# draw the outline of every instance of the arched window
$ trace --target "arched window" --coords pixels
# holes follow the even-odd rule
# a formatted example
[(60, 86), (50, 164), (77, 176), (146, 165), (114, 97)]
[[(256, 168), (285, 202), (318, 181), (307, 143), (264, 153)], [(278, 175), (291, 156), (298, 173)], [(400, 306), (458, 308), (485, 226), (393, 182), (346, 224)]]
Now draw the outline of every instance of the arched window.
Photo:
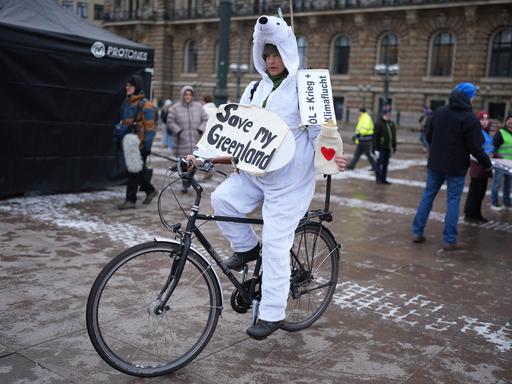
[(348, 74), (349, 69), (350, 47), (350, 41), (349, 37), (345, 35), (341, 35), (334, 40), (332, 54), (332, 66), (331, 64), (333, 74)]
[(197, 63), (198, 51), (197, 46), (195, 41), (191, 40), (186, 44), (185, 49), (185, 59), (184, 68), (185, 72), (189, 73), (193, 73), (197, 72)]
[(307, 68), (307, 42), (305, 38), (306, 37), (300, 36), (298, 38), (297, 36), (297, 41), (299, 57), (299, 69), (303, 68)]
[(491, 57), (490, 59), (489, 76), (494, 77), (512, 77), (512, 29), (507, 29), (496, 33), (492, 41), (490, 53)]
[(379, 59), (378, 64), (382, 64), (391, 65), (398, 63), (398, 38), (396, 34), (389, 32), (382, 36), (379, 47)]
[(454, 43), (454, 38), (451, 32), (442, 32), (437, 34), (432, 38), (431, 47), (429, 73), (430, 76), (451, 76), (452, 74), (453, 61)]

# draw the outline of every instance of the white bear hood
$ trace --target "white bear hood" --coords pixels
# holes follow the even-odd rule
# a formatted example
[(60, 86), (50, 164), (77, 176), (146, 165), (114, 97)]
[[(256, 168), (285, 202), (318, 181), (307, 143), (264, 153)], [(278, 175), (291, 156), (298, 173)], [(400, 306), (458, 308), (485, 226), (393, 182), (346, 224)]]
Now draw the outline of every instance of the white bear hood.
[(266, 73), (266, 65), (262, 56), (265, 44), (272, 44), (276, 46), (287, 70), (290, 75), (295, 76), (299, 66), (299, 56), (296, 38), (292, 30), (283, 19), (277, 17), (264, 15), (258, 18), (254, 28), (253, 39), (253, 60), (256, 70), (264, 77), (268, 76)]

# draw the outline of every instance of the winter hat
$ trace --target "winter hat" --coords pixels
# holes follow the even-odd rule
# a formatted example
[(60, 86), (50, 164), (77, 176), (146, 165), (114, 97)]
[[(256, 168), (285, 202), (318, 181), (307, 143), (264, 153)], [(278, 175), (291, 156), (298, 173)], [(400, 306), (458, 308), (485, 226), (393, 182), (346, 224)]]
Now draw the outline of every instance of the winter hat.
[(164, 108), (167, 107), (171, 106), (172, 104), (172, 100), (168, 99), (166, 99), (163, 106)]
[(266, 76), (266, 64), (263, 55), (264, 48), (266, 44), (271, 44), (276, 46), (282, 60), (290, 75), (295, 76), (299, 66), (299, 59), (298, 48), (296, 38), (292, 30), (283, 19), (277, 17), (264, 15), (258, 18), (255, 25), (253, 35), (253, 61), (256, 69), (261, 76)]
[(194, 93), (194, 91), (192, 86), (186, 85), (184, 86), (183, 86), (180, 92), (182, 98), (183, 98), (186, 91), (191, 91), (193, 95)]
[(462, 82), (457, 85), (454, 89), (455, 90), (463, 93), (467, 96), (470, 101), (474, 98), (477, 92), (477, 88), (476, 87), (473, 83), (467, 82)]
[(385, 107), (382, 109), (381, 116), (383, 116), (391, 112), (391, 108), (389, 107)]
[(476, 116), (478, 120), (482, 120), (483, 117), (487, 115), (488, 115), (487, 111), (480, 111), (476, 113)]
[(134, 74), (134, 76), (133, 74), (127, 82), (135, 86), (135, 94), (136, 94), (140, 93), (143, 89), (143, 87), (144, 83), (142, 78), (140, 75)]

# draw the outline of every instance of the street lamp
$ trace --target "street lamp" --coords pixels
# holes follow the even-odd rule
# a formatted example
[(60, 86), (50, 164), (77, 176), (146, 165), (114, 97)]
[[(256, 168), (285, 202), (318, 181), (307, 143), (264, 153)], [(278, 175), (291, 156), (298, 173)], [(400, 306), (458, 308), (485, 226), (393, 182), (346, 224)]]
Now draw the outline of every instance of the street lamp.
[(219, 54), (217, 70), (217, 85), (214, 92), (214, 101), (217, 106), (225, 103), (227, 99), (227, 90), (226, 86), (228, 69), (227, 65), (229, 58), (229, 39), (231, 12), (231, 0), (220, 0), (219, 5)]
[(249, 66), (246, 64), (242, 64), (234, 63), (229, 65), (229, 70), (233, 73), (235, 73), (237, 81), (236, 90), (236, 101), (238, 102), (240, 98), (240, 84), (243, 74), (248, 72)]
[(371, 85), (369, 84), (360, 84), (358, 85), (358, 89), (362, 94), (363, 92), (363, 108), (366, 109), (366, 92), (370, 92), (371, 90)]
[(384, 81), (383, 100), (382, 107), (388, 105), (389, 101), (389, 85), (390, 77), (398, 74), (400, 69), (399, 64), (394, 64), (390, 65), (386, 64), (376, 64), (375, 69), (377, 75), (382, 76)]

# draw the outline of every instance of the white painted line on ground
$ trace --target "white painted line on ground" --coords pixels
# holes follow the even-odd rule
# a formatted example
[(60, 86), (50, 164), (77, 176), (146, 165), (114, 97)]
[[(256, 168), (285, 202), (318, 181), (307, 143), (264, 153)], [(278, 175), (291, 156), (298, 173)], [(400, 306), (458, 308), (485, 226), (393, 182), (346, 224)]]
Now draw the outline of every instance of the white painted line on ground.
[[(353, 208), (360, 208), (366, 210), (377, 212), (383, 212), (397, 214), (407, 216), (412, 219), (415, 215), (417, 209), (401, 207), (399, 206), (365, 200), (350, 198), (339, 197), (331, 194), (330, 202), (343, 206)], [(512, 223), (503, 223), (491, 220), (487, 223), (483, 224), (468, 223), (464, 221), (462, 217), (459, 217), (459, 225), (476, 226), (481, 228), (512, 233)], [(440, 212), (431, 211), (428, 219), (444, 223), (445, 214)], [(323, 201), (326, 197), (322, 194), (315, 194), (314, 198), (318, 200)]]
[[(87, 214), (75, 208), (68, 207), (68, 205), (105, 200), (116, 199), (121, 200), (124, 196), (124, 188), (117, 191), (108, 191), (73, 194), (51, 195), (35, 197), (19, 198), (10, 199), (0, 205), (0, 210), (11, 214), (27, 216), (36, 221), (55, 225), (62, 228), (77, 230), (99, 235), (106, 236), (113, 242), (120, 243), (128, 247), (148, 241), (155, 238), (155, 234), (134, 225), (125, 223), (106, 223), (99, 217)], [(160, 241), (165, 239), (159, 237)]]

